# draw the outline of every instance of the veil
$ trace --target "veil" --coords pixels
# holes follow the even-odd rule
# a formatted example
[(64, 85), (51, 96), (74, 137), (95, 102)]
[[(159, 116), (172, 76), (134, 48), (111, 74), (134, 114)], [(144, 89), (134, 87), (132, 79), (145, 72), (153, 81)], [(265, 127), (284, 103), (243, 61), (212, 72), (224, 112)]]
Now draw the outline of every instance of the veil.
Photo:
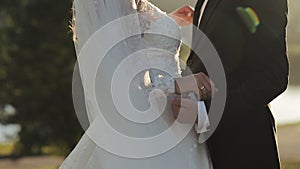
[[(84, 129), (87, 129), (90, 123), (94, 120), (96, 115), (94, 111), (89, 111), (89, 106), (86, 97), (87, 91), (83, 91), (87, 86), (83, 87), (85, 78), (83, 72), (84, 66), (87, 66), (79, 63), (83, 59), (88, 60), (85, 58), (79, 58), (81, 50), (85, 45), (88, 40), (93, 36), (93, 34), (104, 26), (113, 21), (119, 18), (130, 15), (132, 16), (137, 15), (137, 6), (135, 0), (74, 0), (73, 5), (73, 17), (72, 21), (73, 37), (74, 44), (77, 57), (78, 61), (74, 71), (73, 84), (73, 93), (75, 105), (76, 113), (79, 118), (80, 122)], [(124, 43), (123, 45), (119, 45), (117, 50), (112, 53), (108, 53), (106, 57), (123, 56), (132, 53), (137, 50), (139, 45), (136, 44), (141, 44), (141, 40), (139, 37), (135, 37), (134, 40), (127, 39), (123, 41)], [(120, 28), (114, 28), (119, 30), (126, 31), (128, 24), (132, 27), (133, 25), (135, 30), (139, 30), (139, 22), (137, 16), (132, 23), (122, 23), (118, 25)], [(106, 39), (111, 38), (112, 34), (107, 34)], [(114, 33), (113, 29), (111, 33)], [(129, 45), (132, 48), (128, 48)], [(80, 64), (82, 66), (80, 69)], [(108, 56), (113, 55), (115, 56)]]
[(73, 26), (74, 38), (75, 46), (77, 55), (79, 55), (81, 49), (89, 38), (99, 29), (108, 23), (116, 19), (130, 14), (137, 13), (135, 0), (106, 0), (84, 0), (86, 1), (78, 0), (74, 0), (73, 5), (73, 17), (72, 22)]
[[(109, 23), (119, 18), (129, 15), (133, 15), (137, 14), (137, 8), (135, 0), (74, 0), (72, 8), (73, 10), (72, 26), (73, 34), (73, 39), (78, 62), (75, 65), (73, 76), (73, 84), (72, 88), (73, 92), (73, 100), (76, 113), (83, 128), (87, 130), (96, 117), (97, 116), (89, 104), (88, 91), (86, 91), (86, 82), (88, 79), (84, 71), (88, 64), (92, 64), (91, 60), (85, 64), (79, 62), (84, 58), (79, 58), (81, 51), (92, 36), (100, 29)], [(88, 135), (84, 134), (77, 145), (68, 156), (59, 168), (62, 169), (69, 169), (98, 168), (96, 160), (92, 160), (98, 158), (97, 154), (97, 145), (92, 141)], [(122, 45), (118, 45), (118, 50), (115, 49), (113, 53), (109, 53), (106, 55), (125, 55), (136, 50), (133, 46), (139, 46), (135, 44), (140, 44), (140, 38), (136, 36), (134, 40), (124, 40)], [(122, 22), (116, 29), (126, 31), (124, 28), (128, 27), (127, 23)], [(135, 26), (135, 30), (140, 28), (137, 19), (135, 23), (130, 26)], [(108, 34), (106, 38), (110, 38), (111, 34)], [(128, 46), (132, 46), (134, 48), (128, 48)]]

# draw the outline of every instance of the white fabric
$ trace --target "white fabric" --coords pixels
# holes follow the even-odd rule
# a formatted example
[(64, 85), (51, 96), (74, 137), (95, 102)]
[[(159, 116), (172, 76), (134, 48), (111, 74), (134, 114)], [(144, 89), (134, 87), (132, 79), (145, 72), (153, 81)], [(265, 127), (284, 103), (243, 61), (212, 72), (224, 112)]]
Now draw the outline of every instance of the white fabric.
[(195, 126), (196, 131), (198, 134), (203, 133), (209, 131), (210, 122), (209, 121), (208, 115), (206, 109), (206, 107), (203, 101), (200, 101), (196, 104), (198, 104), (198, 122)]
[[(159, 31), (163, 34), (179, 38), (181, 33), (177, 24), (163, 12), (153, 5), (146, 1), (142, 0), (142, 8), (137, 7), (141, 13), (140, 18), (140, 24), (144, 35), (141, 43), (146, 48), (158, 48), (167, 50), (169, 54), (159, 52), (159, 50), (151, 50), (145, 53), (141, 56), (129, 61), (130, 63), (126, 69), (125, 74), (133, 70), (134, 65), (158, 65), (168, 71), (166, 73), (151, 69), (137, 76), (133, 81), (133, 85), (131, 86), (133, 98), (139, 101), (137, 106), (144, 108), (143, 100), (146, 100), (150, 94), (154, 94), (153, 101), (159, 110), (162, 102), (159, 102), (160, 96), (152, 92), (155, 89), (161, 89), (167, 94), (173, 92), (173, 80), (168, 74), (174, 77), (180, 77), (180, 73), (179, 62), (177, 53), (180, 46), (180, 41), (162, 36), (152, 36), (146, 33)], [(185, 138), (175, 147), (169, 151), (154, 157), (137, 159), (118, 156), (106, 151), (95, 144), (87, 134), (84, 134), (78, 144), (60, 167), (60, 169), (155, 169), (212, 169), (212, 167), (205, 144), (198, 144), (198, 137), (195, 131), (191, 130)], [(96, 31), (107, 23), (117, 18), (128, 14), (135, 13), (133, 1), (127, 0), (75, 0), (75, 32), (77, 41), (75, 43), (77, 55), (78, 55), (86, 42), (93, 34)], [(133, 124), (133, 132), (145, 137), (149, 133), (155, 133), (169, 126), (172, 121), (172, 114), (168, 108), (166, 114), (155, 121), (153, 126), (149, 127), (143, 127), (138, 124)], [(96, 105), (90, 105), (89, 98), (89, 92), (93, 89), (86, 88), (85, 81), (87, 78), (83, 72), (81, 75), (86, 99), (86, 103), (89, 120), (92, 124), (98, 118), (93, 108)], [(118, 54), (127, 53), (138, 45), (134, 41), (125, 44), (125, 48), (120, 47), (117, 51)], [(96, 91), (96, 95), (103, 97), (108, 90), (100, 87)], [(115, 126), (122, 131), (127, 132), (126, 128), (122, 128), (122, 121)], [(110, 80), (102, 79), (96, 79), (105, 84)], [(114, 118), (110, 113), (115, 110), (109, 110), (107, 118)], [(100, 101), (105, 105), (109, 104), (105, 99)], [(121, 144), (118, 140), (111, 140), (112, 143)], [(153, 12), (154, 15), (149, 15), (144, 12)], [(106, 133), (97, 133), (104, 137)], [(151, 87), (148, 86), (149, 82), (153, 84)], [(113, 55), (109, 57), (117, 57)], [(108, 79), (111, 77), (103, 77)]]
[[(202, 102), (198, 102), (198, 123), (199, 124), (195, 125), (195, 129), (198, 134), (201, 133), (203, 133), (209, 131), (210, 122), (209, 121), (208, 116), (204, 102), (200, 101)], [(198, 23), (198, 28), (199, 26), (208, 2), (208, 0), (204, 0), (203, 4), (200, 11), (200, 15)]]
[(206, 6), (208, 2), (208, 0), (204, 0), (203, 4), (200, 11), (200, 15), (198, 24), (198, 28), (201, 22), (202, 17), (204, 13)]
[[(210, 122), (209, 121), (208, 114), (206, 110), (206, 106), (204, 102), (205, 101), (198, 101), (197, 104), (198, 115), (197, 118), (197, 123), (195, 125), (195, 131), (199, 134), (209, 131)], [(197, 97), (196, 97), (195, 93), (189, 93), (189, 97), (195, 101), (197, 101)], [(200, 136), (199, 139), (200, 140)], [(200, 143), (200, 141), (198, 142)]]

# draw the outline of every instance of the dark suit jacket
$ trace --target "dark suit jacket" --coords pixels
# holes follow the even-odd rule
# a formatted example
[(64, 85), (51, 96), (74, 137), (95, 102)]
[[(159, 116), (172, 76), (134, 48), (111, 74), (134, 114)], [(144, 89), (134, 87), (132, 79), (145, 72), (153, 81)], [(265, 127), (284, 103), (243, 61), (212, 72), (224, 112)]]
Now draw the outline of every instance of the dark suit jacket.
[[(287, 4), (286, 0), (209, 0), (200, 24), (200, 28), (210, 40), (216, 49), (220, 57), (224, 67), (227, 81), (227, 97), (225, 109), (221, 120), (216, 130), (208, 142), (211, 157), (215, 169), (275, 169), (280, 168), (278, 157), (276, 142), (274, 135), (274, 120), (268, 106), (269, 102), (271, 101), (286, 89), (288, 81), (288, 63), (286, 53), (286, 44)], [(194, 73), (206, 71), (205, 67), (193, 52), (188, 59), (187, 65)]]

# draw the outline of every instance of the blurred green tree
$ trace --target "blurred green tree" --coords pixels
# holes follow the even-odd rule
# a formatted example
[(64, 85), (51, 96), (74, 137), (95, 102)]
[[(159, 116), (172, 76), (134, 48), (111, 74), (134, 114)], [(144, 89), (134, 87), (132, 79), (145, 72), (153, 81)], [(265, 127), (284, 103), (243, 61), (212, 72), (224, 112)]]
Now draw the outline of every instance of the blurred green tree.
[(51, 1), (53, 0), (1, 0), (0, 4), (0, 104), (12, 104), (16, 109), (18, 113), (5, 122), (10, 123), (16, 123), (21, 125), (21, 130), (19, 134), (19, 142), (16, 147), (15, 151), (16, 155), (26, 155), (41, 154), (43, 145), (54, 145), (61, 146), (69, 150), (75, 145), (82, 132), (81, 128), (74, 112), (72, 100), (72, 76), (75, 60), (74, 48), (69, 27), (69, 22), (71, 18), (71, 8), (72, 4), (71, 0)]

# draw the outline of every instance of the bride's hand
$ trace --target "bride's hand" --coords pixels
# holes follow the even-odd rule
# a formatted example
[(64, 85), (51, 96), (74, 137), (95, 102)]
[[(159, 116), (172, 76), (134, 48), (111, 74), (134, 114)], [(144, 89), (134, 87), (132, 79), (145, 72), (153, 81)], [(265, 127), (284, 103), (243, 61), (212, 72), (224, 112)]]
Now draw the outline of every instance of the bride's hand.
[(181, 26), (183, 26), (188, 25), (193, 23), (193, 21), (194, 9), (190, 6), (187, 5), (182, 7), (178, 9), (177, 9), (169, 14), (169, 16), (170, 16)]
[(197, 101), (195, 101), (189, 98), (185, 98), (181, 96), (176, 96), (172, 102), (172, 109), (174, 117), (178, 122), (187, 124), (194, 124), (198, 113), (198, 106)]

